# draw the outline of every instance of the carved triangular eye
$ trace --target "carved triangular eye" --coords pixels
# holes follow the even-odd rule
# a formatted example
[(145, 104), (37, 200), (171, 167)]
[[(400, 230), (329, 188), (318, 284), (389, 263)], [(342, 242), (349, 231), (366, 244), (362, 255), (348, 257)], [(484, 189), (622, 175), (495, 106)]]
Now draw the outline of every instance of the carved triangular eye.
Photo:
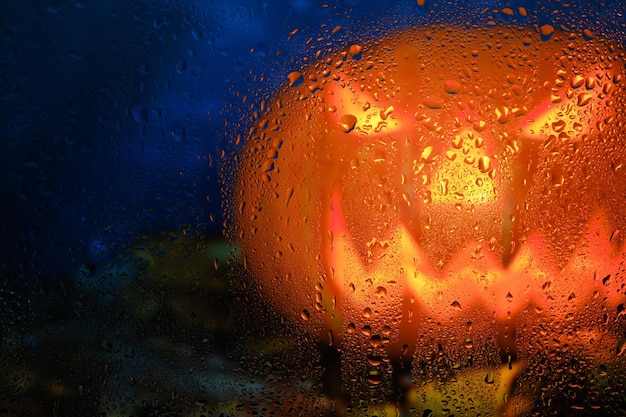
[(601, 106), (600, 102), (603, 88), (598, 88), (595, 72), (589, 72), (583, 76), (575, 74), (569, 76), (561, 75), (557, 80), (557, 85), (563, 85), (557, 91), (553, 91), (549, 98), (539, 105), (526, 116), (520, 130), (520, 136), (524, 139), (544, 142), (550, 138), (555, 138), (563, 142), (577, 143), (585, 140), (594, 130), (594, 121), (597, 117)]
[(377, 93), (373, 93), (364, 85), (359, 86), (349, 81), (334, 82), (328, 87), (325, 99), (327, 106), (326, 110), (330, 113), (331, 119), (339, 130), (345, 133), (349, 133), (365, 135), (371, 135), (395, 133), (402, 130), (410, 128), (415, 124), (413, 118), (405, 112), (396, 110), (391, 101), (385, 98), (378, 97)]

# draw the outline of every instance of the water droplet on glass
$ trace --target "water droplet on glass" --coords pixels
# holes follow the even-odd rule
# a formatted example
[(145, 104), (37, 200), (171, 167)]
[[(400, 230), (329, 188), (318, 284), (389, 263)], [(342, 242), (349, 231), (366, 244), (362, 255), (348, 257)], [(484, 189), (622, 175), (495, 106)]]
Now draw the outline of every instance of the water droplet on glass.
[(449, 94), (455, 94), (459, 93), (461, 89), (461, 85), (458, 81), (452, 80), (446, 80), (444, 83), (444, 91)]
[(141, 123), (145, 123), (149, 122), (149, 112), (147, 107), (142, 105), (137, 105), (132, 108), (132, 115), (134, 120)]
[(375, 348), (376, 348), (382, 345), (382, 340), (380, 336), (379, 335), (375, 335), (370, 338), (370, 345)]
[(440, 97), (436, 96), (428, 96), (423, 99), (423, 101), (424, 105), (432, 109), (440, 109), (444, 104), (444, 99)]
[(294, 72), (289, 73), (287, 77), (289, 81), (289, 87), (293, 87), (297, 86), (301, 84), (303, 80), (303, 76), (301, 72), (297, 71), (292, 71)]
[(385, 110), (380, 112), (380, 116), (382, 120), (387, 120), (388, 116), (394, 111), (394, 107), (392, 106), (390, 106), (385, 109)]
[(349, 49), (349, 53), (352, 55), (353, 59), (360, 59), (362, 51), (362, 47), (361, 46), (357, 44), (353, 44)]
[(563, 120), (559, 120), (553, 123), (552, 124), (552, 129), (557, 133), (563, 131), (566, 125), (566, 122)]
[(584, 79), (583, 77), (579, 75), (574, 75), (576, 76), (573, 76), (570, 82), (570, 84), (572, 88), (577, 88), (581, 87), (584, 83)]
[(424, 162), (428, 163), (432, 162), (435, 156), (434, 148), (431, 146), (427, 146), (423, 151), (421, 155), (421, 157), (424, 161)]
[(496, 116), (498, 121), (499, 122), (503, 124), (506, 123), (509, 119), (511, 114), (511, 110), (508, 107), (504, 106), (500, 106), (495, 109)]
[(540, 26), (540, 32), (542, 36), (542, 38), (547, 39), (549, 39), (553, 34), (555, 30), (553, 26), (548, 24), (547, 24)]
[(440, 181), (441, 194), (444, 195), (444, 196), (448, 194), (448, 182), (450, 182), (446, 179), (444, 179)]
[(479, 160), (478, 161), (478, 168), (482, 173), (488, 172), (491, 168), (491, 159), (487, 156), (481, 156)]
[(274, 161), (272, 160), (266, 160), (263, 164), (261, 168), (261, 171), (264, 172), (269, 172), (273, 171), (274, 167)]
[(357, 118), (353, 115), (344, 115), (340, 118), (339, 122), (339, 126), (340, 126), (344, 133), (348, 133), (352, 131), (355, 127), (357, 122)]
[(591, 93), (580, 93), (577, 98), (577, 105), (580, 106), (584, 106), (588, 104), (591, 100), (593, 96)]
[(374, 355), (368, 355), (367, 360), (369, 365), (374, 366), (378, 366), (382, 363), (382, 359), (380, 356)]

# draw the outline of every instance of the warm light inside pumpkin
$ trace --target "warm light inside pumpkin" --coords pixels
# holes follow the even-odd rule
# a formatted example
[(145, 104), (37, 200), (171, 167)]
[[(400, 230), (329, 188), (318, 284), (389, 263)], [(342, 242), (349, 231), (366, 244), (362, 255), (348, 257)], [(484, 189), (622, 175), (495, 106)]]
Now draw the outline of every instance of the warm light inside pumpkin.
[[(589, 321), (591, 330), (603, 320), (621, 321), (625, 301), (624, 228), (626, 181), (623, 170), (624, 140), (623, 53), (601, 43), (587, 46), (581, 36), (554, 34), (549, 42), (525, 29), (498, 28), (462, 31), (463, 36), (451, 30), (415, 31), (389, 38), (370, 48), (359, 48), (359, 56), (324, 59), (310, 69), (312, 83), (284, 90), (274, 112), (276, 126), (269, 128), (265, 118), (254, 131), (243, 158), (237, 221), (251, 271), (280, 310), (310, 333), (321, 335), (321, 342), (367, 354), (373, 373), (365, 379), (372, 385), (380, 384), (379, 359), (424, 361), (425, 351), (447, 352), (469, 368), (501, 356), (532, 361), (535, 344), (521, 341), (516, 326), (525, 326), (540, 335), (554, 332), (574, 315)], [(564, 40), (590, 51), (577, 57), (567, 55)], [(622, 324), (613, 326), (608, 340), (614, 341)], [(614, 51), (599, 58), (597, 50)]]

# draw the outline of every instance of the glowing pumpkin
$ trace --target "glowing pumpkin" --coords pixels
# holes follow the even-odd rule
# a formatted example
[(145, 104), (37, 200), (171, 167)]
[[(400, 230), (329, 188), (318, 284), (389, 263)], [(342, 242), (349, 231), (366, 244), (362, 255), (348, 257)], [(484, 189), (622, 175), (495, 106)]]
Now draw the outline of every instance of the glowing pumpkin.
[(625, 284), (623, 231), (626, 225), (626, 115), (624, 51), (611, 44), (577, 34), (553, 33), (548, 41), (531, 28), (461, 28), (413, 30), (321, 59), (302, 73), (291, 73), (289, 84), (256, 123), (242, 154), (236, 200), (236, 222), (247, 265), (262, 289), (285, 315), (331, 344), (360, 328), (389, 341), (388, 352), (399, 356), (404, 345), (415, 346), (429, 320), (451, 328), (479, 321), (505, 327), (524, 312), (558, 321), (594, 302), (615, 319), (623, 310)]

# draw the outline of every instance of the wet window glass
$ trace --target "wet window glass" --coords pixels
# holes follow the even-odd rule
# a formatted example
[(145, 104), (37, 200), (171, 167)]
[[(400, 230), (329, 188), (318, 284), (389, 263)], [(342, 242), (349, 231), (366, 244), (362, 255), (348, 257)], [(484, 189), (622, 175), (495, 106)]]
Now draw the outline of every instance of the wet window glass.
[(626, 415), (626, 6), (620, 1), (435, 1), (305, 0), (140, 2), (92, 1), (17, 2), (3, 5), (0, 15), (0, 166), (2, 214), (0, 238), (0, 416), (621, 416)]

